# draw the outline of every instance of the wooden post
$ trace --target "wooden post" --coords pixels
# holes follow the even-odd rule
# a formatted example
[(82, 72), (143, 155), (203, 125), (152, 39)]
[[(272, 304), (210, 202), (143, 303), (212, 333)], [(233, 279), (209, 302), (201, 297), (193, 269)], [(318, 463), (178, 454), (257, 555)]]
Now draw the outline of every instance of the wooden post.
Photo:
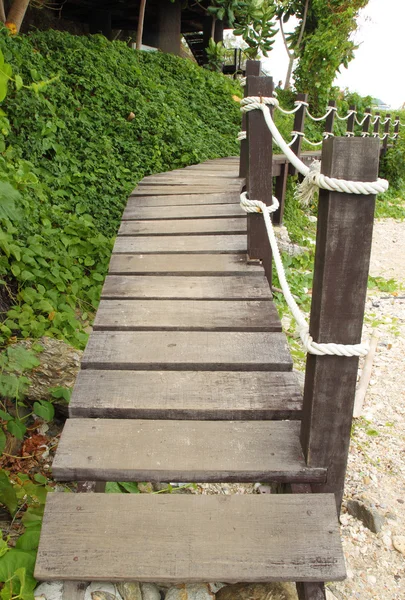
[(366, 107), (365, 114), (366, 118), (363, 124), (363, 133), (367, 133), (367, 137), (369, 135), (369, 131), (371, 119), (371, 109), (369, 106), (367, 109)]
[(384, 135), (382, 153), (383, 157), (386, 153), (388, 149), (389, 134), (390, 130), (391, 120), (391, 114), (387, 113), (389, 114), (386, 114), (386, 122), (384, 128)]
[[(294, 120), (293, 131), (295, 131), (303, 133), (304, 131), (306, 108), (304, 105), (301, 105), (299, 109), (295, 114)], [(302, 140), (302, 136), (298, 136), (296, 140), (291, 147), (292, 151), (299, 157), (301, 152)], [(307, 102), (308, 97), (307, 94), (302, 93), (298, 93), (296, 99), (302, 101)], [(295, 175), (297, 172), (296, 168), (291, 164), (289, 166), (289, 175)]]
[[(352, 134), (354, 135), (354, 130), (355, 120), (356, 115), (354, 112), (348, 117), (347, 122), (347, 127), (346, 134), (348, 134), (348, 137), (353, 137), (349, 135)], [(355, 111), (356, 111), (356, 105), (350, 105), (348, 110)]]
[(379, 136), (380, 120), (380, 114), (381, 113), (377, 112), (375, 114), (376, 119), (374, 124), (373, 133), (375, 136), (375, 137)]
[(157, 46), (162, 52), (171, 53), (176, 55), (180, 55), (181, 49), (181, 5), (180, 0), (176, 0), (173, 2), (169, 2), (159, 3), (158, 10), (158, 21), (157, 42)]
[[(264, 117), (261, 111), (254, 110), (247, 113), (248, 170), (247, 187), (250, 199), (263, 201), (267, 206), (272, 204), (273, 183), (272, 178), (272, 136), (264, 121)], [(247, 232), (248, 236), (248, 259), (262, 259), (264, 268), (269, 282), (271, 285), (271, 252), (263, 217), (261, 214), (248, 214)], [(256, 96), (271, 97), (273, 93), (273, 82), (272, 77), (266, 77), (250, 76), (247, 80), (247, 96)]]
[(223, 42), (224, 34), (224, 24), (223, 20), (216, 19), (215, 23), (214, 38), (215, 43), (222, 42)]
[(397, 143), (398, 138), (399, 134), (400, 126), (400, 117), (398, 114), (395, 118), (394, 134), (395, 134), (394, 144)]
[(279, 208), (273, 214), (273, 223), (276, 225), (281, 225), (282, 223), (284, 211), (287, 183), (288, 176), (290, 163), (287, 158), (284, 163), (280, 163), (280, 174), (276, 177), (275, 182), (275, 196), (279, 202)]
[[(333, 130), (335, 118), (335, 115), (336, 111), (332, 110), (326, 119), (325, 126), (325, 133), (333, 134)], [(336, 107), (336, 101), (332, 100), (328, 102), (328, 106), (331, 107)]]
[[(248, 158), (248, 151), (247, 140), (242, 140), (240, 147), (240, 153), (239, 178), (247, 178)], [(246, 79), (250, 76), (260, 76), (261, 62), (259, 61), (248, 60), (246, 63)], [(242, 113), (242, 131), (246, 131), (246, 113)], [(244, 97), (248, 96), (247, 95), (247, 85), (245, 85), (244, 92)]]
[[(373, 227), (375, 196), (354, 195), (320, 190), (316, 247), (310, 326), (310, 333), (316, 342), (332, 342), (346, 344), (360, 344), (364, 312)], [(334, 492), (339, 513), (342, 500), (349, 445), (358, 366), (358, 357), (319, 356), (308, 355), (306, 369), (301, 437), (304, 452), (308, 466), (327, 467), (327, 483), (312, 485), (313, 492)], [(379, 156), (379, 142), (372, 138), (354, 138), (336, 137), (324, 141), (322, 153), (322, 173), (332, 177), (356, 181), (374, 182), (378, 176)]]
[(326, 596), (324, 584), (320, 582), (308, 583), (297, 582), (296, 587), (299, 600), (325, 600)]

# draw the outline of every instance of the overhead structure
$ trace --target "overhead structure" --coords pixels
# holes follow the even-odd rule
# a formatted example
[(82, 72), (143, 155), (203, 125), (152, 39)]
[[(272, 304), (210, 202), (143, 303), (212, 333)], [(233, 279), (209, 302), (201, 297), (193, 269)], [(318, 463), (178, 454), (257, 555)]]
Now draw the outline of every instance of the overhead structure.
[[(205, 51), (212, 33), (216, 42), (223, 40), (223, 30), (228, 24), (223, 21), (218, 21), (213, 25), (212, 17), (207, 13), (204, 5), (209, 6), (207, 0), (184, 7), (180, 0), (147, 0), (143, 34), (143, 43), (169, 53), (179, 55), (181, 47), (181, 35), (185, 38), (198, 64), (203, 65), (207, 63), (207, 56)], [(101, 33), (111, 40), (114, 36), (113, 32), (118, 30), (133, 32), (137, 30), (140, 4), (140, 0), (68, 0), (64, 3), (61, 13), (61, 17), (74, 21), (88, 24), (90, 33)]]

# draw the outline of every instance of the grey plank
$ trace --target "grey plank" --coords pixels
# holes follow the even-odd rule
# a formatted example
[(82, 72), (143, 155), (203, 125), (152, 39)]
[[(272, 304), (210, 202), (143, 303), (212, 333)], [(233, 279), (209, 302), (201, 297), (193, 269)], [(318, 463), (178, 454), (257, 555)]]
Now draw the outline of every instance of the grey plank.
[(143, 196), (129, 197), (127, 208), (141, 206), (161, 206), (182, 205), (215, 204), (239, 204), (239, 193), (231, 192), (224, 192), (226, 193), (208, 194), (188, 194), (177, 196), (169, 196), (165, 195), (155, 196)]
[(108, 332), (94, 331), (90, 337), (82, 361), (82, 368), (156, 370), (205, 370), (212, 371), (219, 370), (292, 371), (292, 361), (284, 334), (276, 332), (197, 332), (160, 331), (158, 336), (153, 331), (147, 332)]
[(266, 301), (226, 300), (221, 301), (213, 300), (200, 301), (196, 300), (125, 300), (101, 300), (93, 326), (94, 330), (125, 331), (241, 331), (282, 331), (281, 324), (277, 311), (273, 302)]
[(195, 277), (179, 276), (120, 276), (108, 275), (105, 281), (102, 293), (102, 298), (107, 299), (176, 299), (217, 300), (264, 300), (273, 298), (266, 278), (255, 275), (249, 276), (212, 277), (206, 276)]
[(218, 253), (222, 254), (239, 252), (240, 253), (246, 253), (246, 234), (219, 235), (169, 236), (143, 236), (137, 237), (121, 236), (117, 237), (114, 246), (113, 253), (150, 253), (154, 254), (165, 253), (181, 253), (185, 252), (190, 254), (213, 253)]
[(332, 494), (306, 495), (249, 495), (227, 496), (123, 494), (78, 495), (54, 492), (48, 496), (35, 572), (35, 577), (40, 580), (58, 580), (81, 579), (97, 581), (167, 581), (175, 583), (209, 581), (327, 581), (345, 579), (345, 570), (335, 506)]
[(122, 220), (147, 220), (158, 219), (162, 220), (173, 219), (190, 219), (203, 218), (228, 217), (235, 217), (246, 218), (246, 214), (235, 198), (236, 204), (208, 204), (189, 206), (190, 205), (178, 206), (167, 206), (162, 209), (153, 207), (137, 206), (134, 200), (130, 200), (123, 214)]
[(227, 235), (232, 234), (247, 233), (247, 227), (246, 218), (226, 218), (198, 219), (187, 219), (177, 220), (173, 219), (167, 220), (160, 220), (122, 221), (118, 235), (133, 235), (137, 236), (164, 235), (192, 235), (223, 234)]
[(63, 585), (63, 600), (85, 600), (85, 593), (89, 583), (70, 581), (65, 581)]
[(236, 275), (246, 276), (250, 275), (263, 276), (263, 270), (261, 266), (247, 265), (245, 255), (239, 254), (206, 254), (200, 255), (184, 254), (155, 254), (151, 255), (135, 254), (124, 254), (113, 254), (110, 261), (109, 270), (110, 274), (126, 274), (130, 275), (153, 274), (171, 275), (175, 274), (189, 276), (195, 275), (200, 276), (219, 276), (224, 277)]
[(52, 467), (53, 477), (59, 481), (113, 481), (244, 482), (268, 481), (306, 483), (325, 482), (327, 469), (307, 468), (302, 451), (299, 436), (301, 424), (297, 421), (216, 421), (101, 419), (76, 419), (66, 420)]
[(299, 419), (301, 415), (302, 396), (295, 372), (259, 372), (159, 371), (155, 372), (141, 371), (90, 370), (79, 371), (69, 406), (70, 417), (153, 419), (251, 420)]
[(207, 182), (206, 184), (188, 185), (175, 185), (165, 186), (161, 184), (160, 185), (138, 186), (131, 194), (131, 196), (142, 195), (160, 195), (165, 194), (170, 195), (193, 194), (199, 194), (204, 193), (208, 194), (213, 193), (220, 193), (226, 191), (230, 188), (236, 191), (240, 189), (239, 184), (224, 185), (222, 182), (217, 184), (210, 184)]
[(228, 178), (218, 177), (212, 174), (200, 173), (195, 172), (193, 173), (177, 174), (173, 175), (169, 173), (158, 176), (151, 176), (140, 181), (138, 185), (138, 189), (150, 186), (187, 186), (200, 187), (203, 189), (213, 187), (223, 187), (224, 191), (231, 189), (240, 189), (240, 184), (241, 180), (237, 178)]

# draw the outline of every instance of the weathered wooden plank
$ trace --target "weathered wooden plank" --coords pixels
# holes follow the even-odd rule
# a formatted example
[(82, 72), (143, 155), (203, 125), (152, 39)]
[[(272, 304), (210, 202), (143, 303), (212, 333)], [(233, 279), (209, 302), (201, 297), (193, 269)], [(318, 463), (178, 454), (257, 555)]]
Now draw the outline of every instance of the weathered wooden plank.
[(225, 178), (216, 177), (213, 175), (208, 176), (204, 173), (194, 173), (187, 174), (178, 174), (174, 175), (166, 174), (163, 176), (146, 178), (139, 182), (138, 189), (151, 186), (164, 186), (165, 188), (168, 186), (186, 186), (201, 187), (202, 191), (208, 187), (223, 187), (224, 191), (231, 189), (240, 190), (240, 179), (236, 178)]
[(206, 254), (202, 255), (182, 254), (171, 255), (163, 254), (146, 255), (138, 254), (112, 254), (109, 269), (110, 274), (125, 274), (129, 275), (154, 274), (170, 275), (175, 274), (189, 276), (197, 275), (198, 276), (211, 275), (224, 277), (236, 275), (246, 276), (251, 274), (263, 276), (263, 268), (255, 265), (247, 265), (245, 256), (240, 254)]
[(206, 496), (187, 494), (175, 495), (119, 494), (77, 495), (57, 492), (48, 495), (35, 573), (35, 577), (40, 580), (84, 579), (98, 581), (162, 581), (177, 582), (224, 581), (228, 582), (249, 581), (324, 581), (339, 580), (345, 578), (345, 569), (333, 496), (329, 494), (309, 495), (262, 495)]
[(284, 334), (269, 332), (195, 332), (161, 331), (158, 336), (153, 332), (107, 332), (95, 331), (91, 335), (82, 360), (82, 368), (156, 370), (210, 370), (292, 371), (292, 361)]
[(163, 330), (172, 331), (282, 331), (281, 323), (274, 303), (266, 300), (255, 301), (211, 300), (125, 300), (101, 300), (94, 323), (94, 330), (125, 331), (159, 331)]
[(88, 583), (71, 581), (65, 581), (63, 585), (63, 600), (85, 600), (85, 592), (88, 586)]
[(193, 235), (222, 234), (226, 235), (231, 234), (246, 233), (247, 230), (246, 219), (235, 218), (193, 219), (172, 220), (130, 221), (122, 221), (118, 235), (134, 235), (138, 236), (147, 235)]
[(194, 205), (176, 206), (166, 206), (164, 209), (151, 207), (137, 206), (130, 200), (123, 214), (123, 220), (145, 220), (158, 219), (162, 220), (173, 219), (190, 219), (203, 218), (228, 217), (235, 217), (246, 218), (246, 214), (241, 208), (239, 203), (231, 204)]
[(296, 421), (200, 421), (109, 419), (75, 419), (66, 421), (52, 466), (53, 477), (59, 481), (95, 480), (100, 481), (133, 481), (224, 482), (228, 481), (241, 482), (271, 481), (282, 482), (325, 482), (326, 469), (310, 469), (306, 466), (299, 440), (300, 423)]
[(217, 253), (224, 254), (237, 252), (242, 253), (246, 253), (246, 235), (240, 234), (234, 234), (232, 235), (219, 235), (169, 236), (153, 236), (149, 237), (145, 236), (135, 237), (121, 236), (117, 237), (113, 251), (115, 253), (150, 253), (154, 254), (165, 253), (179, 253), (186, 252), (190, 254), (213, 253)]
[(157, 196), (143, 196), (129, 197), (127, 208), (145, 206), (166, 206), (193, 205), (191, 206), (202, 204), (239, 204), (239, 193), (231, 192), (224, 192), (226, 193), (210, 194), (195, 194), (176, 196), (169, 196), (165, 195)]
[(246, 276), (215, 277), (203, 276), (199, 277), (175, 276), (120, 276), (108, 275), (105, 281), (102, 293), (102, 299), (170, 299), (221, 300), (270, 300), (272, 296), (267, 280), (255, 275), (250, 277)]
[(131, 196), (142, 195), (142, 196), (149, 195), (160, 195), (165, 194), (170, 195), (193, 194), (208, 194), (212, 193), (217, 194), (226, 191), (230, 188), (236, 191), (240, 189), (239, 184), (235, 185), (235, 184), (226, 185), (220, 184), (210, 184), (208, 181), (205, 185), (201, 184), (193, 185), (172, 185), (168, 186), (160, 185), (141, 186), (132, 192)]
[(156, 372), (144, 371), (84, 370), (79, 372), (69, 406), (70, 417), (148, 419), (247, 420), (268, 420), (299, 419), (301, 414), (302, 396), (296, 376), (293, 372), (258, 372), (160, 371)]

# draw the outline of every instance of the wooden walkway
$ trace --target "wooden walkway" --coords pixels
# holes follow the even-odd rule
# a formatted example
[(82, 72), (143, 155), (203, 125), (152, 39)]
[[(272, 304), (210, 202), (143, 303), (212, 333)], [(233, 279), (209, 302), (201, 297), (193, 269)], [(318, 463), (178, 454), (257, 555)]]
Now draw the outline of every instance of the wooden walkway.
[[(326, 480), (326, 469), (306, 467), (299, 436), (302, 399), (285, 336), (262, 267), (246, 265), (246, 216), (239, 207), (238, 158), (228, 158), (145, 178), (129, 198), (115, 246), (101, 301), (71, 401), (70, 412), (53, 465), (54, 478), (64, 481), (155, 481), (320, 483)], [(297, 494), (236, 496), (64, 494), (49, 494), (35, 573), (39, 580), (173, 581), (301, 581), (314, 582), (344, 578), (345, 572), (333, 494)]]

